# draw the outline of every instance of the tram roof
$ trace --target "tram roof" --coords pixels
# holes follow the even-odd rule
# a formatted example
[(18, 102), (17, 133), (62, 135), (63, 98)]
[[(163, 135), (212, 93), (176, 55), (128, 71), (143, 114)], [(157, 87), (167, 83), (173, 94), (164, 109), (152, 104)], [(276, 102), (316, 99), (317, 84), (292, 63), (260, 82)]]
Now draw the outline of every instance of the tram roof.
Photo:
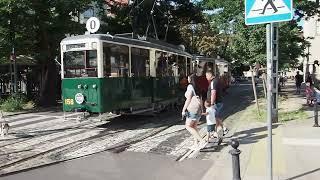
[(229, 63), (229, 62), (223, 59), (217, 58), (208, 57), (202, 56), (193, 56), (194, 61), (195, 60), (204, 61), (211, 62), (215, 62), (217, 64), (228, 65)]
[(124, 44), (140, 46), (144, 47), (153, 48), (178, 54), (190, 57), (192, 57), (192, 55), (187, 52), (182, 50), (182, 49), (177, 46), (161, 41), (152, 39), (151, 38), (147, 40), (142, 40), (131, 38), (115, 36), (113, 36), (109, 34), (88, 34), (84, 35), (80, 35), (68, 37), (63, 39), (61, 42), (62, 43), (66, 41), (72, 40), (91, 39), (98, 39), (103, 41), (107, 41), (120, 43)]
[(216, 59), (216, 64), (228, 65), (231, 64), (227, 61), (223, 59)]
[(213, 62), (217, 59), (214, 58), (201, 56), (193, 56), (193, 59), (196, 60), (209, 62)]

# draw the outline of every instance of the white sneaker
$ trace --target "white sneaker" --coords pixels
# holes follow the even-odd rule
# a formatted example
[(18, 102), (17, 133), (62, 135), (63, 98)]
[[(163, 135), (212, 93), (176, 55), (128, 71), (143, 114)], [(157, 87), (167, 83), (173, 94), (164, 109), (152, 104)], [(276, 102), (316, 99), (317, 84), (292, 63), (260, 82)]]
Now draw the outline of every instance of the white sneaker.
[(214, 132), (212, 136), (214, 138), (218, 138), (218, 136), (219, 136), (217, 132)]
[(224, 128), (223, 135), (224, 137), (227, 133), (228, 135), (229, 129), (228, 128)]

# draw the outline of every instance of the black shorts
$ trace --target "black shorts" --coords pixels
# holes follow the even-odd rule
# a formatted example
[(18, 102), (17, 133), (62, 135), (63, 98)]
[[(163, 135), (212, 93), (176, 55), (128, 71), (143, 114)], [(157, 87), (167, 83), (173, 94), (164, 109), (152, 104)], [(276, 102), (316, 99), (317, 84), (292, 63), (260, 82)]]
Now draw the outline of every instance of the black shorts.
[(212, 124), (214, 125), (207, 125), (207, 132), (214, 132), (215, 130), (216, 124)]

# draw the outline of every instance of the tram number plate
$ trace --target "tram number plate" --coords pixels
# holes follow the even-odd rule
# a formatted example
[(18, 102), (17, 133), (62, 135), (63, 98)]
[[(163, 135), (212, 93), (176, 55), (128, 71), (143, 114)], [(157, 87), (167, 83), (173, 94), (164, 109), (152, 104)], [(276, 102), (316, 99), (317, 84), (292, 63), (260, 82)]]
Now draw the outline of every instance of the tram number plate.
[(65, 99), (65, 104), (68, 105), (74, 105), (74, 100), (72, 99)]

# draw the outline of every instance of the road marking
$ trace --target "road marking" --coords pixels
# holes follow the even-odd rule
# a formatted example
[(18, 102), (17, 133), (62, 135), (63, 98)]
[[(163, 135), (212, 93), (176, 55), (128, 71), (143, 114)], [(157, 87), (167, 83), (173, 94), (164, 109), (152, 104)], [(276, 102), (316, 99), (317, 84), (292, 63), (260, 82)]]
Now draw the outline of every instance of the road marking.
[(287, 145), (296, 146), (320, 146), (320, 139), (312, 139), (296, 138), (283, 138), (283, 144)]

